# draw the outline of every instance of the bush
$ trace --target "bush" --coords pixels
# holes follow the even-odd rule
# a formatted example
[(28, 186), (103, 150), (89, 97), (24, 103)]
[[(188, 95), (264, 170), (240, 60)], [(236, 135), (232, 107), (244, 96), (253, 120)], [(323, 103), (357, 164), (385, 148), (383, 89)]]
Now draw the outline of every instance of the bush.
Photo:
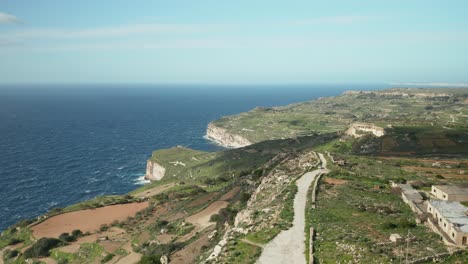
[(103, 224), (99, 227), (101, 228), (98, 230), (102, 231), (100, 232), (107, 231), (109, 227), (107, 226), (109, 225)]
[(211, 215), (211, 216), (209, 221), (212, 222), (216, 222), (220, 220), (220, 216), (218, 214), (215, 214)]
[(399, 226), (403, 228), (412, 228), (416, 227), (416, 223), (415, 222), (411, 220), (404, 219), (400, 221)]
[(67, 233), (63, 233), (61, 234), (60, 234), (58, 238), (63, 241), (66, 242), (71, 242), (76, 241), (76, 238), (73, 236), (71, 236)]
[(41, 238), (29, 248), (24, 252), (24, 257), (27, 258), (43, 257), (47, 257), (50, 255), (49, 251), (54, 248), (58, 247), (65, 244), (61, 241), (61, 240), (53, 238)]
[(3, 256), (4, 260), (6, 260), (14, 258), (18, 256), (19, 255), (19, 251), (17, 250), (10, 250), (6, 249), (4, 252)]
[(162, 263), (160, 261), (161, 255), (144, 255), (139, 262), (139, 264), (158, 264)]
[(24, 242), (24, 240), (17, 238), (12, 238), (8, 241), (8, 245), (14, 245), (18, 244), (22, 242)]
[(435, 108), (431, 105), (428, 105), (423, 108), (426, 110), (431, 110)]
[(14, 227), (22, 227), (20, 228), (26, 227), (35, 221), (34, 219), (26, 219), (24, 220), (23, 220), (14, 225)]
[(77, 229), (75, 231), (74, 229), (71, 233), (72, 236), (76, 238), (78, 238), (82, 236), (83, 236), (83, 234), (81, 230)]
[(445, 179), (445, 177), (439, 174), (435, 176), (435, 178), (440, 179)]
[(235, 216), (236, 216), (238, 211), (235, 209), (228, 207), (220, 210), (218, 213), (219, 216), (218, 223), (223, 224), (221, 223), (227, 222), (231, 225), (235, 224), (234, 223)]
[(393, 229), (398, 227), (395, 223), (389, 222), (385, 222), (387, 223), (382, 224), (382, 228), (385, 229)]
[(248, 203), (246, 202), (250, 199), (251, 195), (250, 194), (245, 192), (241, 192), (240, 197), (240, 202), (243, 204)]
[(107, 254), (101, 261), (101, 263), (105, 263), (111, 260), (114, 256), (114, 254), (110, 253), (111, 254)]
[(407, 180), (403, 178), (395, 178), (394, 181), (395, 183), (406, 184), (407, 182)]

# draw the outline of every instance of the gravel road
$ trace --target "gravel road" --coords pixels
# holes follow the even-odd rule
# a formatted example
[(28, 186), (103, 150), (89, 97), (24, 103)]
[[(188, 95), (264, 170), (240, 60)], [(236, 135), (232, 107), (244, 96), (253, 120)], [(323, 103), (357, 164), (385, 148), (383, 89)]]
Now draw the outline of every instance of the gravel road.
[(293, 225), (290, 229), (283, 231), (270, 242), (265, 247), (257, 263), (262, 264), (288, 263), (301, 264), (306, 264), (306, 258), (304, 253), (305, 249), (305, 210), (308, 190), (316, 177), (321, 174), (329, 172), (326, 168), (326, 160), (323, 155), (319, 153), (323, 169), (318, 169), (304, 174), (296, 183), (299, 188), (294, 200), (294, 215)]

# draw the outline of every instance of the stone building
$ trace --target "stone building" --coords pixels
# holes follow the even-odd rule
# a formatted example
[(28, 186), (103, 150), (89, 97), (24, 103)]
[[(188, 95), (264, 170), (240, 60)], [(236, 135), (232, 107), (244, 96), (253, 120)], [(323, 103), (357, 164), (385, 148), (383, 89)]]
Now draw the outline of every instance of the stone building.
[(468, 208), (458, 202), (453, 202), (437, 200), (432, 200), (428, 202), (427, 209), (431, 215), (433, 224), (438, 226), (440, 231), (446, 235), (446, 238), (448, 238), (457, 245), (464, 246), (468, 246), (467, 237), (468, 239)]
[(468, 188), (465, 188), (453, 185), (433, 185), (431, 189), (431, 194), (437, 198), (438, 199), (448, 201), (468, 201)]

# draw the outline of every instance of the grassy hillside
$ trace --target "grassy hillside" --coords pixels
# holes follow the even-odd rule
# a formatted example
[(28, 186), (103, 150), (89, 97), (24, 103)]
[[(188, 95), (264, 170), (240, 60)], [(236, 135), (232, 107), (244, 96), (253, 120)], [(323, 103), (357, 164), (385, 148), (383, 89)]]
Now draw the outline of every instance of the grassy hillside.
[[(339, 96), (318, 99), (313, 101), (290, 105), (282, 107), (264, 108), (257, 108), (248, 112), (222, 118), (213, 122), (217, 126), (225, 128), (231, 133), (240, 135), (253, 142), (259, 142), (265, 140), (287, 138), (304, 135), (342, 131), (346, 129), (351, 122), (364, 122), (373, 123), (379, 126), (385, 127), (389, 125), (396, 126), (414, 126), (429, 125), (441, 128), (452, 129), (468, 129), (468, 89), (391, 89), (382, 91), (359, 93), (345, 93)], [(449, 94), (449, 96), (421, 97), (417, 94), (426, 93), (437, 93)], [(394, 94), (393, 93), (409, 94), (409, 96)]]

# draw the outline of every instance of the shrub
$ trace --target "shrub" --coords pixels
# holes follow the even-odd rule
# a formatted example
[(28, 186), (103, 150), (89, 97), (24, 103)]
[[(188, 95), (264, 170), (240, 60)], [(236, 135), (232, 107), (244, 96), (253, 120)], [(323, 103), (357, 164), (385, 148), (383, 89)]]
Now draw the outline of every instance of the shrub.
[(58, 247), (65, 244), (61, 241), (61, 240), (53, 238), (41, 238), (23, 253), (25, 258), (46, 257), (50, 255), (49, 251), (54, 248)]
[(248, 203), (246, 202), (250, 199), (251, 195), (249, 193), (243, 192), (240, 195), (240, 202), (243, 204)]
[(399, 222), (399, 226), (403, 228), (412, 228), (416, 227), (416, 223), (413, 221), (407, 219), (403, 219)]
[(220, 216), (218, 214), (215, 214), (211, 215), (211, 216), (209, 221), (212, 222), (216, 222), (220, 220)]
[(406, 184), (407, 182), (407, 180), (403, 178), (399, 177), (401, 178), (395, 178), (394, 181), (395, 183)]
[(8, 245), (14, 245), (18, 244), (22, 242), (24, 242), (24, 240), (17, 238), (12, 238), (8, 241)]
[(76, 238), (73, 236), (71, 236), (67, 233), (63, 233), (61, 234), (60, 234), (58, 238), (63, 241), (66, 242), (71, 242), (76, 241)]
[(445, 179), (445, 177), (439, 174), (435, 176), (435, 178), (440, 179)]
[(218, 213), (219, 216), (218, 223), (222, 223), (227, 222), (231, 225), (235, 224), (234, 223), (235, 216), (236, 216), (238, 211), (235, 209), (228, 207), (220, 210)]
[(4, 252), (3, 256), (4, 260), (6, 260), (14, 258), (19, 255), (19, 251), (17, 250), (10, 250), (6, 249)]
[(160, 261), (161, 255), (144, 255), (139, 262), (139, 264), (158, 264), (162, 263)]
[(254, 171), (253, 176), (254, 174), (254, 179), (259, 179), (263, 174), (263, 169), (258, 169)]
[[(17, 223), (17, 225), (16, 223), (14, 227), (22, 227), (20, 228), (26, 227), (35, 221), (34, 219), (26, 219), (24, 220), (23, 220)], [(15, 230), (16, 232), (16, 229)]]
[(83, 234), (81, 230), (77, 229), (75, 231), (74, 229), (71, 233), (72, 236), (76, 238), (78, 238), (82, 236), (83, 236)]
[(111, 260), (114, 256), (114, 254), (110, 253), (111, 254), (107, 254), (101, 261), (101, 263), (105, 263)]
[(103, 224), (99, 227), (101, 228), (98, 230), (102, 231), (100, 232), (107, 231), (109, 227), (107, 226), (109, 225)]
[(428, 105), (423, 108), (426, 110), (431, 110), (435, 108), (431, 105)]
[(391, 222), (387, 222), (383, 224), (382, 223), (382, 228), (385, 229), (392, 229), (397, 228), (397, 224)]

